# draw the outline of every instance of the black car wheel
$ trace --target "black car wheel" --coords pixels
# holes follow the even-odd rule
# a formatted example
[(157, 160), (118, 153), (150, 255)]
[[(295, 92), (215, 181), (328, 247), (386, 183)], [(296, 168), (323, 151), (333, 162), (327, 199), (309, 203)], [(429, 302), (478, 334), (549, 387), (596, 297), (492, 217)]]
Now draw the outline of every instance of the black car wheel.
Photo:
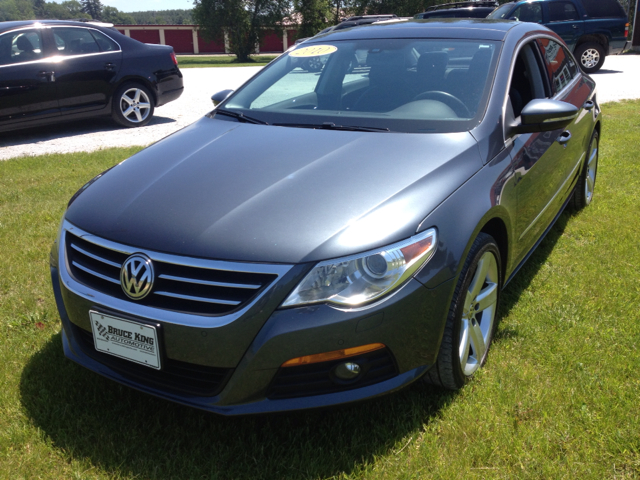
[(305, 63), (305, 67), (308, 71), (315, 72), (320, 71), (324, 65), (324, 64), (320, 58), (321, 57), (310, 57)]
[(456, 287), (436, 364), (424, 377), (426, 382), (452, 390), (460, 389), (485, 362), (490, 344), (493, 338), (496, 325), (496, 316), (502, 280), (500, 252), (494, 238), (481, 232), (472, 245)]
[(578, 59), (582, 70), (586, 73), (596, 73), (602, 66), (605, 59), (605, 53), (604, 49), (600, 44), (593, 42), (588, 42), (580, 45), (576, 48), (575, 55)]
[(598, 132), (594, 131), (590, 141), (585, 162), (573, 195), (573, 206), (575, 210), (579, 210), (590, 204), (593, 198), (594, 193), (598, 162), (599, 140)]
[(148, 124), (153, 115), (154, 109), (153, 97), (148, 89), (140, 84), (129, 83), (120, 87), (117, 91), (112, 102), (114, 102), (112, 114), (114, 120), (121, 125), (127, 127), (139, 127)]

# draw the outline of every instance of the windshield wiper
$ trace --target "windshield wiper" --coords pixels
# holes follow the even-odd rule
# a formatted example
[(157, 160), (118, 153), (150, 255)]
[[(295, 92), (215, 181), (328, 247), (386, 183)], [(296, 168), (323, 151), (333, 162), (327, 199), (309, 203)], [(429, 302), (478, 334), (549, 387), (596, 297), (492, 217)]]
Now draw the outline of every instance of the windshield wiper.
[(269, 123), (243, 114), (227, 110), (216, 110), (215, 112), (216, 116), (217, 114), (229, 116), (237, 119), (240, 121), (254, 124), (269, 125)]
[(321, 124), (308, 124), (286, 123), (273, 123), (274, 126), (292, 127), (299, 128), (323, 129), (336, 130), (350, 131), (373, 132), (387, 132), (391, 131), (387, 128), (369, 127), (361, 126), (339, 125), (329, 122), (325, 122)]

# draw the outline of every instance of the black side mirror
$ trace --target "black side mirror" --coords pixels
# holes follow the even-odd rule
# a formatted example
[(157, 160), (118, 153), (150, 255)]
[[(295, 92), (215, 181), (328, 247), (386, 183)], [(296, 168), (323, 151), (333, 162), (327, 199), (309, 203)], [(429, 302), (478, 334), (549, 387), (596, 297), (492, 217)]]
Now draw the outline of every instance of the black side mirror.
[(227, 89), (216, 93), (211, 97), (214, 107), (221, 103), (223, 101), (230, 95), (235, 91), (231, 89)]
[(546, 99), (535, 99), (531, 101), (522, 109), (520, 117), (521, 122), (509, 127), (509, 135), (552, 131), (566, 127), (575, 119), (578, 114), (578, 108), (571, 104), (561, 101)]

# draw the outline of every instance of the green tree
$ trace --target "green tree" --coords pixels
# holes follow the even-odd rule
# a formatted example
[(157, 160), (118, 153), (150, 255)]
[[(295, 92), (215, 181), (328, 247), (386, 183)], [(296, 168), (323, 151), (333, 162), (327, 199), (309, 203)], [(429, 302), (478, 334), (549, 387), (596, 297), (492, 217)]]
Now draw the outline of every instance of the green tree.
[(33, 8), (33, 3), (29, 0), (0, 0), (0, 21), (26, 20), (35, 18), (35, 14)]
[(125, 12), (121, 12), (114, 7), (109, 6), (105, 6), (102, 11), (102, 21), (119, 25), (132, 25), (136, 23), (133, 17)]
[(300, 27), (298, 31), (298, 38), (304, 38), (312, 36), (329, 25), (328, 21), (331, 17), (332, 11), (332, 6), (329, 0), (295, 0), (294, 5), (295, 12), (300, 16)]
[(102, 20), (102, 15), (103, 7), (100, 0), (81, 0), (82, 6), (82, 11), (87, 14), (91, 16), (91, 18), (98, 20)]
[(281, 22), (289, 13), (289, 2), (285, 0), (194, 0), (193, 16), (206, 40), (213, 40), (222, 41), (225, 31), (227, 32), (231, 51), (236, 55), (239, 61), (246, 62), (265, 32), (265, 28), (275, 29), (277, 31), (282, 31)]
[(36, 18), (41, 19), (45, 18), (46, 12), (46, 1), (44, 0), (33, 0), (33, 10)]
[(90, 16), (82, 11), (82, 6), (78, 0), (69, 0), (59, 4), (52, 1), (45, 4), (45, 14), (43, 18), (64, 20), (73, 19), (83, 19), (81, 18), (91, 19)]

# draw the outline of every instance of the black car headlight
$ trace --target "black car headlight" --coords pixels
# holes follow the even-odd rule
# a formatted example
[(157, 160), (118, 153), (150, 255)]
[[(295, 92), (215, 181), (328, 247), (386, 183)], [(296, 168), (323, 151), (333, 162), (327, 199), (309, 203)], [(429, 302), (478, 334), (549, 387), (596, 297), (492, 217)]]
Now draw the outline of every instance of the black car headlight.
[(433, 255), (437, 244), (437, 231), (431, 228), (404, 241), (372, 251), (347, 257), (320, 262), (312, 269), (287, 298), (281, 306), (288, 307), (316, 303), (330, 303), (345, 307), (355, 307), (375, 300), (397, 289), (420, 270)]

